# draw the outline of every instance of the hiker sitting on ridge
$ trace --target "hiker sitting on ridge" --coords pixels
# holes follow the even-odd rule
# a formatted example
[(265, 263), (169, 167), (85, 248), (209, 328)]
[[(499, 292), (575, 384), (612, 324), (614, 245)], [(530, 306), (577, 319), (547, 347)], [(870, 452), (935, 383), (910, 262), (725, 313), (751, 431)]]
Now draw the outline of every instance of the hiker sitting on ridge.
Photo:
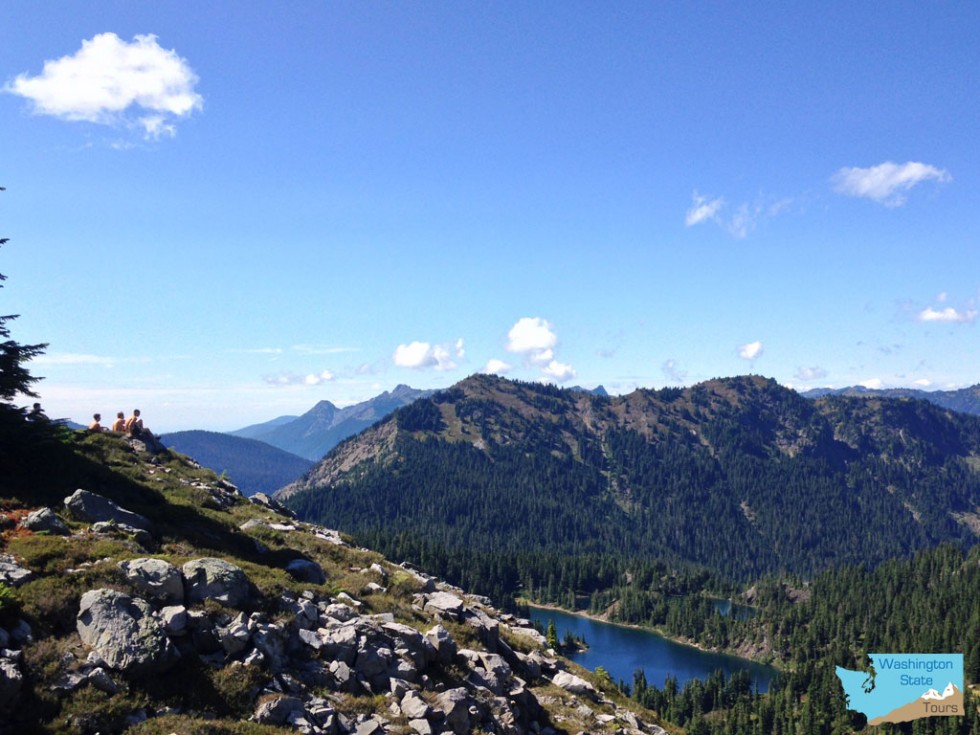
[(100, 433), (106, 430), (101, 425), (101, 416), (98, 412), (93, 415), (93, 420), (87, 429), (91, 432)]
[(125, 427), (130, 436), (137, 437), (143, 435), (144, 433), (149, 434), (149, 430), (144, 428), (139, 409), (134, 409), (132, 416), (128, 419), (126, 421)]
[(117, 413), (117, 417), (111, 426), (111, 431), (117, 433), (124, 433), (126, 430), (126, 423), (125, 416), (124, 412), (121, 411)]

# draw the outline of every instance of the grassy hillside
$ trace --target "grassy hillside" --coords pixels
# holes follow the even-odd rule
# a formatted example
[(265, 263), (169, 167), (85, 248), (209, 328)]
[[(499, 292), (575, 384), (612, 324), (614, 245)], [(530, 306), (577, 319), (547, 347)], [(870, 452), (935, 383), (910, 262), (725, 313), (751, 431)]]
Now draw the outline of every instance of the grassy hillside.
[[(413, 570), (392, 564), (376, 553), (350, 546), (338, 533), (302, 523), (249, 501), (211, 472), (171, 450), (149, 455), (122, 437), (59, 431), (22, 431), (19, 426), (0, 449), (0, 579), (0, 677), (0, 733), (130, 733), (134, 735), (320, 733), (409, 733), (423, 729), (521, 731), (614, 732), (640, 716), (649, 732), (656, 718), (629, 703), (605, 682), (575, 669), (607, 694), (577, 695), (555, 684), (558, 671), (574, 667), (543, 652), (537, 634), (478, 599)], [(82, 520), (67, 510), (62, 500), (82, 487), (142, 516), (149, 530)], [(93, 642), (83, 637), (83, 625), (95, 625), (85, 607), (94, 599), (124, 601), (111, 610), (115, 627)], [(149, 562), (175, 570), (182, 585), (165, 593), (128, 568)], [(189, 569), (211, 558), (231, 567), (245, 592), (232, 596), (228, 579), (212, 581)], [(154, 653), (153, 670), (128, 667), (109, 652), (121, 638), (137, 651)], [(30, 528), (31, 513), (45, 507), (54, 510), (58, 526), (44, 531)], [(157, 655), (155, 644), (166, 644), (168, 655)], [(138, 618), (149, 627), (131, 630)]]

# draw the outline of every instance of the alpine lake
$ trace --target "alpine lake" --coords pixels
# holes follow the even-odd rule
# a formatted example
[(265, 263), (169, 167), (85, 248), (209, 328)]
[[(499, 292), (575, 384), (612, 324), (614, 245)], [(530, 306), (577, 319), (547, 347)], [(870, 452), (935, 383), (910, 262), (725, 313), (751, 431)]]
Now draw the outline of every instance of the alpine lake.
[(718, 669), (722, 669), (727, 677), (736, 672), (744, 670), (749, 673), (753, 687), (760, 692), (766, 692), (778, 673), (774, 667), (731, 655), (704, 651), (692, 646), (673, 641), (651, 631), (609, 623), (553, 609), (531, 606), (528, 611), (529, 617), (545, 631), (550, 621), (554, 622), (559, 640), (564, 640), (566, 632), (585, 641), (588, 649), (564, 655), (590, 671), (600, 666), (608, 672), (614, 682), (623, 681), (632, 686), (634, 671), (643, 670), (649, 685), (663, 688), (667, 674), (675, 678), (680, 689), (693, 679), (705, 679)]

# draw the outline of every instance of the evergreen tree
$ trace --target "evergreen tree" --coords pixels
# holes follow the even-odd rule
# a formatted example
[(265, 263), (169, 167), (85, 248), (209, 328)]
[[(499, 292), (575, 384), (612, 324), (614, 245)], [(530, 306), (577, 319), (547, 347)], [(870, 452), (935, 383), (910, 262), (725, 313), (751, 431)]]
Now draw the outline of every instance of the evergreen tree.
[[(25, 365), (29, 360), (43, 352), (47, 344), (24, 345), (12, 339), (8, 323), (19, 316), (11, 313), (11, 315), (0, 315), (0, 375), (0, 409), (7, 413), (20, 410), (14, 408), (10, 402), (19, 394), (36, 397), (35, 393), (31, 390), (31, 386), (41, 378), (30, 375)], [(0, 240), (0, 245), (6, 244), (10, 239), (3, 236)], [(7, 277), (0, 273), (0, 282)], [(5, 187), (0, 187), (1, 192)]]

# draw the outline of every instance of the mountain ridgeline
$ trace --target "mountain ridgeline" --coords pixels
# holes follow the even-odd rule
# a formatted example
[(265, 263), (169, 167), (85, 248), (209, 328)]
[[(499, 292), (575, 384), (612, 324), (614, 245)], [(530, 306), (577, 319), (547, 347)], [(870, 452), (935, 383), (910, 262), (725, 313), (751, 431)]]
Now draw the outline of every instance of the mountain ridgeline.
[(161, 435), (161, 442), (167, 447), (179, 451), (218, 473), (226, 473), (247, 497), (260, 492), (269, 494), (298, 477), (311, 467), (313, 462), (260, 441), (216, 432), (193, 430)]
[(309, 411), (298, 417), (287, 416), (232, 432), (232, 436), (259, 440), (290, 453), (314, 461), (319, 461), (326, 453), (340, 442), (370, 426), (398, 408), (410, 403), (418, 398), (430, 395), (432, 391), (414, 389), (406, 385), (398, 385), (394, 390), (385, 392), (366, 401), (340, 409), (328, 400), (320, 401)]
[(685, 389), (640, 390), (617, 398), (477, 374), (451, 388), (405, 406), (361, 434), (342, 443), (299, 481), (278, 492), (304, 519), (327, 522), (355, 535), (361, 541), (497, 595), (548, 588), (547, 599), (560, 587), (570, 598), (618, 585), (626, 573), (639, 584), (669, 576), (673, 569), (706, 570), (723, 580), (740, 583), (768, 573), (813, 574), (836, 564), (877, 563), (946, 541), (972, 546), (980, 530), (980, 418), (954, 413), (918, 400), (827, 396), (810, 401), (768, 379), (752, 376), (708, 381)]

